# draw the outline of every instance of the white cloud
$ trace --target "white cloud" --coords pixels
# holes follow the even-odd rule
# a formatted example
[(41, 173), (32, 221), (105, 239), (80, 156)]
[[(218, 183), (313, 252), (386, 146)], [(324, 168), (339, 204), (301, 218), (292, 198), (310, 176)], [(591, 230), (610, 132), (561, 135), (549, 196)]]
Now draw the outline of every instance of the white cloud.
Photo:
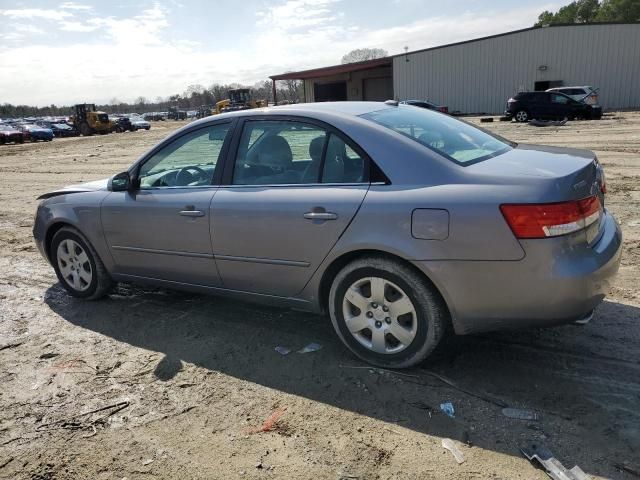
[(38, 35), (42, 35), (46, 32), (42, 29), (30, 24), (26, 24), (16, 23), (17, 24), (12, 24), (10, 29), (7, 29), (7, 33), (0, 33), (0, 39), (7, 41), (21, 41), (25, 39), (33, 37)]
[[(403, 52), (405, 44), (412, 50), (499, 33), (532, 25), (541, 9), (555, 8), (556, 4), (515, 8), (506, 12), (467, 13), (417, 20), (401, 27), (374, 29), (349, 23), (341, 12), (339, 0), (285, 0), (257, 14), (257, 22), (250, 34), (248, 43), (223, 42), (214, 44), (202, 44), (186, 39), (175, 39), (170, 25), (171, 15), (167, 7), (157, 4), (129, 18), (100, 17), (84, 12), (55, 19), (59, 29), (68, 32), (93, 32), (91, 45), (81, 34), (76, 43), (37, 45), (33, 42), (25, 42), (11, 48), (0, 48), (0, 89), (5, 95), (2, 101), (45, 105), (50, 103), (105, 102), (114, 97), (130, 101), (141, 95), (150, 98), (181, 92), (190, 84), (239, 83), (252, 84), (273, 74), (340, 63), (341, 56), (354, 48), (371, 47), (386, 48), (391, 54)], [(84, 75), (68, 75), (75, 71), (83, 71)]]
[(69, 12), (59, 10), (47, 9), (11, 9), (7, 10), (0, 10), (0, 15), (1, 15), (16, 19), (37, 19), (60, 20), (73, 16), (73, 14)]
[(65, 2), (61, 4), (59, 8), (64, 9), (71, 10), (88, 11), (92, 10), (92, 6), (86, 5), (78, 4), (74, 2)]
[(298, 29), (310, 27), (316, 27), (328, 24), (336, 20), (336, 15), (330, 7), (340, 0), (286, 0), (285, 2), (272, 7), (266, 10), (255, 13), (259, 18), (259, 25), (266, 26), (273, 29), (286, 30)]

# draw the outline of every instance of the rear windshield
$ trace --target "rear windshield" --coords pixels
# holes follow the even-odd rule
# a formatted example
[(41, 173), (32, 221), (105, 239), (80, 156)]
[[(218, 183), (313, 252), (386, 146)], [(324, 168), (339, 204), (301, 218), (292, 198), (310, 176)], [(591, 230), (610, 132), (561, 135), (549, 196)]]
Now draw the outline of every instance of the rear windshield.
[(399, 106), (362, 115), (362, 117), (379, 124), (412, 139), (428, 148), (461, 165), (469, 165), (504, 153), (512, 148), (514, 144), (469, 124), (449, 116), (429, 110), (410, 106)]

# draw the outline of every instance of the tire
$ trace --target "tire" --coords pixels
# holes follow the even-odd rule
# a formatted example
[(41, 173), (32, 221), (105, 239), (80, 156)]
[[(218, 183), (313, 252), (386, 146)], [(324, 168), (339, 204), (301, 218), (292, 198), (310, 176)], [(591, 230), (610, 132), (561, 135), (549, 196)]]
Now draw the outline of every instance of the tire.
[(82, 136), (89, 136), (93, 134), (91, 127), (85, 122), (83, 122), (80, 126), (80, 132)]
[(516, 122), (521, 123), (525, 123), (530, 120), (529, 116), (529, 113), (525, 110), (519, 110), (514, 116)]
[[(420, 363), (430, 355), (444, 336), (449, 319), (447, 310), (438, 292), (421, 275), (399, 261), (377, 257), (364, 257), (348, 264), (337, 274), (331, 286), (329, 297), (329, 312), (333, 326), (339, 338), (356, 356), (373, 365), (389, 368), (407, 368)], [(371, 277), (379, 286), (382, 281), (383, 305), (369, 302), (378, 295), (373, 293), (373, 283)], [(404, 310), (398, 302), (413, 309), (410, 313), (394, 316), (394, 308), (400, 313)], [(347, 325), (349, 321), (352, 331), (362, 326), (361, 330), (352, 333)], [(345, 319), (345, 315), (353, 315), (351, 320)], [(373, 346), (376, 338), (377, 348)], [(363, 307), (358, 308), (356, 303)]]
[[(63, 227), (55, 233), (50, 246), (50, 257), (56, 274), (61, 284), (71, 296), (91, 300), (99, 299), (107, 295), (114, 283), (95, 250), (80, 232), (72, 227)], [(80, 259), (69, 261), (70, 256)], [(84, 263), (82, 253), (86, 255)], [(73, 273), (80, 271), (81, 268), (82, 273)]]

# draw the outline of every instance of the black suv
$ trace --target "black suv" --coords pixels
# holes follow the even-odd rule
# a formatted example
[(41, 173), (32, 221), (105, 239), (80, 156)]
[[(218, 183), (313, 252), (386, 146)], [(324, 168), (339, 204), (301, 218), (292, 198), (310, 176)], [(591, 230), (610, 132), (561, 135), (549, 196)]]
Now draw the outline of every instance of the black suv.
[(124, 116), (118, 116), (111, 119), (113, 123), (113, 127), (112, 131), (119, 133), (126, 131), (135, 131), (136, 129), (132, 124), (129, 118)]
[(601, 107), (594, 107), (585, 103), (577, 101), (564, 94), (556, 92), (521, 92), (508, 100), (505, 115), (510, 118), (514, 118), (518, 122), (526, 122), (532, 119), (573, 119), (577, 118), (590, 119), (596, 119), (600, 118), (602, 114)]

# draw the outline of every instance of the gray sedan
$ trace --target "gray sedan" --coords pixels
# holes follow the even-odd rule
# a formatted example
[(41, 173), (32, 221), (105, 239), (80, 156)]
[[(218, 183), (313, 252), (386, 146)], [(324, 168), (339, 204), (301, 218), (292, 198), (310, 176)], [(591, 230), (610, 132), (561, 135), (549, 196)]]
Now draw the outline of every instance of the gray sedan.
[(73, 296), (94, 300), (107, 294), (118, 280), (223, 295), (329, 314), (337, 335), (354, 354), (375, 365), (400, 368), (418, 364), (432, 352), (449, 329), (459, 334), (507, 328), (552, 325), (589, 319), (604, 296), (620, 262), (621, 230), (605, 206), (605, 178), (596, 156), (590, 151), (515, 144), (446, 115), (397, 103), (344, 102), (300, 105), (242, 111), (209, 117), (178, 130), (141, 157), (129, 169), (106, 180), (73, 186), (41, 196), (33, 232), (41, 254), (51, 263), (63, 287)]

